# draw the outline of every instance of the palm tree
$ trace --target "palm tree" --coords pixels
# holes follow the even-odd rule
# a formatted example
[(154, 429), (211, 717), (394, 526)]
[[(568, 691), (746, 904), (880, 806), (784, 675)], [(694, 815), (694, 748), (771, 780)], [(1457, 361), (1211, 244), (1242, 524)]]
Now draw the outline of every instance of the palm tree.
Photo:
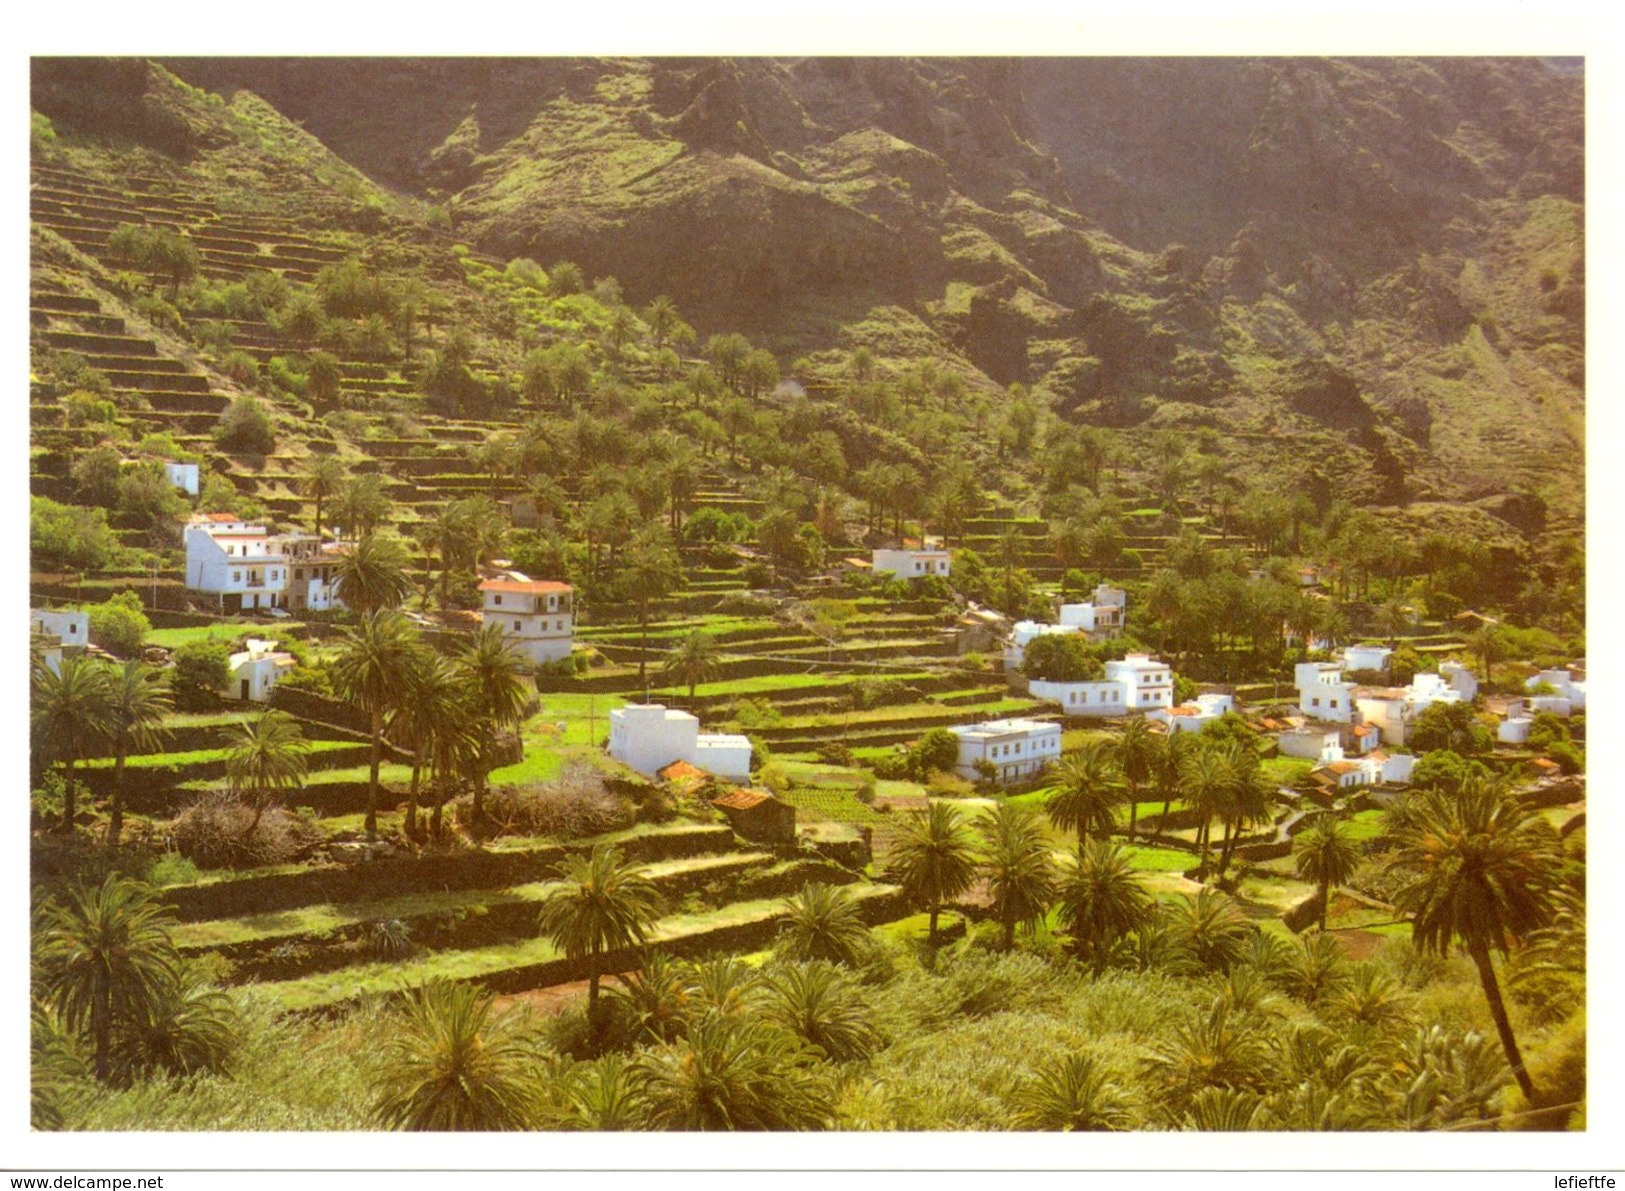
[(109, 874), (100, 886), (76, 889), (65, 905), (52, 901), (44, 908), (39, 956), (50, 998), (71, 1030), (89, 1028), (93, 1044), (95, 1077), (102, 1082), (108, 1080), (115, 1028), (120, 1024), (147, 1019), (165, 998), (176, 979), (177, 955), (168, 929), (173, 919), (144, 885)]
[(110, 852), (118, 847), (123, 823), (123, 782), (126, 758), (132, 748), (143, 750), (156, 748), (163, 735), (162, 723), (173, 707), (166, 673), (132, 659), (113, 673), (110, 680), (109, 729), (115, 759), (113, 787), (109, 805), (110, 814), (107, 841)]
[(407, 559), (404, 550), (396, 539), (369, 533), (341, 555), (334, 569), (334, 594), (361, 616), (381, 610), (398, 608), (412, 592), (411, 581), (407, 573)]
[(1219, 747), (1232, 778), (1218, 810), (1224, 829), (1221, 852), (1214, 879), (1222, 881), (1235, 847), (1245, 827), (1270, 821), (1272, 805), (1273, 789), (1259, 772), (1257, 754), (1250, 744), (1232, 740)]
[(848, 965), (859, 963), (873, 946), (870, 933), (861, 916), (859, 904), (847, 889), (820, 883), (805, 884), (799, 893), (781, 903), (786, 916), (777, 943), (777, 952), (784, 958), (803, 961), (821, 960)]
[(1151, 731), (1149, 722), (1142, 716), (1133, 716), (1125, 721), (1114, 750), (1117, 766), (1127, 786), (1130, 811), (1128, 837), (1132, 842), (1137, 828), (1137, 814), (1140, 790), (1153, 780), (1156, 774), (1160, 744), (1158, 736)]
[(1094, 742), (1065, 757), (1059, 766), (1058, 785), (1045, 801), (1044, 811), (1050, 822), (1058, 829), (1076, 831), (1080, 856), (1088, 844), (1091, 833), (1109, 834), (1116, 825), (1116, 810), (1124, 798), (1125, 781), (1109, 746), (1102, 742)]
[(82, 657), (64, 657), (56, 671), (42, 664), (34, 669), (31, 693), (31, 728), (36, 754), (46, 761), (61, 761), (64, 771), (64, 805), (61, 831), (72, 832), (76, 815), (75, 763), (108, 737), (112, 728), (115, 697), (107, 667)]
[(1186, 895), (1174, 903), (1171, 921), (1175, 934), (1198, 964), (1209, 971), (1225, 971), (1246, 959), (1252, 937), (1256, 929), (1232, 898), (1220, 891), (1204, 887), (1194, 896)]
[(535, 1128), (541, 1107), (535, 1075), (536, 1051), (513, 1013), (492, 1016), (492, 999), (471, 984), (435, 982), (414, 991), (407, 1000), (403, 1022), (384, 1040), (379, 1094), (372, 1111), (384, 1128), (419, 1131), (517, 1131)]
[(976, 836), (961, 812), (945, 801), (935, 801), (925, 811), (913, 813), (894, 834), (888, 876), (902, 887), (905, 896), (910, 902), (927, 904), (929, 912), (928, 945), (936, 945), (939, 914), (943, 904), (959, 897), (975, 882), (978, 854)]
[(646, 1116), (641, 1089), (641, 1074), (622, 1054), (611, 1052), (592, 1062), (574, 1065), (560, 1083), (563, 1099), (562, 1112), (548, 1120), (547, 1127), (570, 1131), (627, 1132), (644, 1127)]
[(451, 660), (431, 650), (421, 648), (412, 655), (407, 684), (407, 696), (391, 709), (386, 728), (391, 737), (406, 746), (412, 754), (412, 771), (406, 816), (402, 829), (410, 840), (418, 837), (417, 816), (422, 770), (432, 764), (437, 737), (467, 729), (460, 675)]
[(1160, 821), (1160, 830), (1166, 833), (1173, 800), (1177, 797), (1183, 798), (1184, 771), (1188, 760), (1200, 747), (1198, 735), (1191, 733), (1178, 732), (1161, 739), (1157, 747), (1155, 762), (1155, 785), (1163, 796), (1163, 809)]
[(635, 534), (623, 559), (623, 569), (628, 597), (637, 605), (640, 630), (639, 685), (646, 685), (646, 669), (649, 623), (654, 604), (675, 590), (682, 579), (681, 565), (665, 528), (651, 523)]
[(1018, 923), (1032, 924), (1042, 919), (1048, 910), (1055, 886), (1055, 861), (1034, 812), (1002, 803), (982, 824), (984, 838), (983, 867), (996, 912), (1003, 926), (1005, 949), (1013, 947), (1015, 929)]
[(693, 1131), (755, 1130), (786, 1131), (826, 1128), (834, 1112), (833, 1098), (816, 1053), (792, 1035), (761, 1020), (708, 1015), (693, 1026), (684, 1040), (639, 1053), (634, 1059), (649, 1125), (658, 1129)]
[(1180, 777), (1183, 796), (1197, 816), (1199, 824), (1197, 842), (1203, 874), (1209, 872), (1209, 843), (1212, 818), (1230, 814), (1235, 789), (1236, 775), (1229, 761), (1219, 749), (1208, 745), (1193, 750), (1186, 760)]
[(486, 759), (474, 768), (473, 820), (477, 825), (484, 817), (483, 801), (490, 758), (500, 733), (518, 727), (533, 704), (527, 678), (531, 665), (529, 659), (504, 635), (501, 624), (489, 623), (474, 635), (456, 661), (471, 724), (483, 740)]
[(869, 1020), (873, 1012), (854, 983), (839, 968), (824, 962), (782, 966), (769, 972), (764, 981), (763, 1019), (778, 1025), (837, 1062), (864, 1058), (880, 1048), (884, 1040)]
[(1324, 814), (1294, 839), (1294, 867), (1299, 876), (1316, 884), (1319, 891), (1319, 925), (1322, 932), (1326, 930), (1330, 888), (1345, 883), (1352, 877), (1360, 859), (1360, 849), (1349, 825), (1337, 817)]
[(1281, 984), (1289, 994), (1313, 1008), (1318, 1007), (1342, 988), (1348, 981), (1348, 966), (1341, 948), (1332, 936), (1322, 933), (1299, 938), (1297, 950), (1293, 951), (1281, 977)]
[(1550, 923), (1554, 911), (1553, 877), (1561, 852), (1554, 829), (1540, 815), (1528, 813), (1501, 785), (1471, 777), (1454, 797), (1434, 788), (1415, 793), (1391, 841), (1397, 850), (1391, 867), (1409, 878), (1395, 894), (1395, 904), (1412, 915), (1413, 942), (1422, 951), (1444, 954), (1454, 944), (1465, 950), (1475, 965), (1507, 1059), (1526, 1099), (1535, 1101), (1535, 1088), (1521, 1057), (1493, 967), (1491, 950), (1507, 955), (1510, 946)]
[(1060, 887), (1060, 919), (1082, 951), (1093, 958), (1096, 973), (1103, 972), (1114, 941), (1141, 928), (1147, 923), (1155, 903), (1121, 846), (1105, 841), (1097, 841), (1080, 853), (1076, 865), (1064, 874)]
[(1491, 667), (1494, 659), (1501, 654), (1503, 635), (1501, 628), (1498, 624), (1489, 623), (1482, 625), (1471, 634), (1468, 642), (1473, 651), (1478, 654), (1483, 666), (1483, 678), (1486, 683), (1491, 680)]
[(226, 770), (229, 787), (234, 794), (245, 795), (254, 808), (253, 818), (244, 834), (245, 839), (254, 835), (265, 809), (276, 801), (281, 791), (300, 788), (306, 775), (309, 743), (304, 737), (297, 721), (283, 712), (273, 710), (265, 712), (255, 723), (242, 725), (241, 734), (226, 756)]
[(1110, 1072), (1088, 1054), (1063, 1055), (1043, 1062), (1013, 1093), (1011, 1098), (1016, 1111), (1011, 1124), (1016, 1129), (1052, 1132), (1091, 1131), (1118, 1131), (1133, 1128), (1133, 1120), (1126, 1093)]
[(720, 662), (713, 636), (701, 630), (696, 630), (687, 636), (668, 656), (662, 667), (662, 678), (687, 684), (690, 704), (694, 702), (697, 685), (714, 677)]
[(563, 885), (545, 898), (539, 916), (539, 929), (572, 961), (589, 961), (589, 1020), (596, 1020), (600, 978), (600, 960), (603, 954), (645, 944), (649, 927), (659, 913), (658, 892), (641, 866), (624, 863), (620, 850), (599, 843), (588, 857), (574, 856), (566, 860), (559, 870)]
[(385, 717), (408, 692), (412, 658), (418, 647), (418, 634), (409, 621), (393, 610), (376, 610), (363, 615), (357, 627), (343, 632), (340, 650), (332, 662), (331, 673), (336, 691), (369, 717), (371, 741), (368, 806), (364, 829), (370, 834), (376, 833), (379, 774)]
[(319, 455), (313, 457), (300, 487), (303, 495), (313, 500), (315, 504), (313, 526), (319, 538), (324, 533), (322, 511), (323, 501), (339, 492), (345, 482), (345, 469), (338, 459), (331, 455)]
[(1263, 1091), (1272, 1059), (1263, 1032), (1244, 1015), (1236, 1013), (1225, 998), (1216, 997), (1206, 1012), (1197, 1012), (1176, 1027), (1169, 1039), (1154, 1046), (1150, 1064), (1154, 1081), (1160, 1085), (1162, 1108), (1176, 1121), (1204, 1089), (1229, 1089), (1239, 1092)]

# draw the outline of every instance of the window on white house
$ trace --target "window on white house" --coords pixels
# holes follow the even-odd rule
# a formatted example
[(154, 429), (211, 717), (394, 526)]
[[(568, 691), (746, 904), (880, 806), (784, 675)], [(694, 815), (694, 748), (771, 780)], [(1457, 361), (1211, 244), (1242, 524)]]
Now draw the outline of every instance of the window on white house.
[(241, 571), (233, 571), (233, 582), (236, 583), (241, 581)]

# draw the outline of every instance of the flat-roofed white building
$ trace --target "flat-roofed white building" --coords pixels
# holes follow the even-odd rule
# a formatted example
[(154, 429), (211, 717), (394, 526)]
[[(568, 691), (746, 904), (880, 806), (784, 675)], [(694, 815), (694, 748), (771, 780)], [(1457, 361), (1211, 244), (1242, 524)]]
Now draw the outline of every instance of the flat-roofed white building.
[(1147, 713), (1147, 719), (1167, 724), (1171, 733), (1185, 731), (1198, 732), (1230, 711), (1234, 710), (1234, 696), (1221, 693), (1198, 695), (1195, 703), (1155, 709)]
[(1125, 683), (1118, 681), (1047, 682), (1040, 680), (1031, 680), (1028, 684), (1028, 693), (1033, 698), (1058, 704), (1067, 716), (1102, 718), (1127, 715), (1127, 688)]
[(1346, 647), (1343, 654), (1343, 663), (1346, 669), (1351, 670), (1380, 671), (1385, 670), (1392, 651), (1385, 647), (1372, 645), (1356, 645)]
[(1352, 723), (1355, 711), (1354, 695), (1355, 685), (1344, 680), (1342, 664), (1305, 662), (1294, 666), (1295, 684), (1299, 693), (1298, 712), (1312, 719), (1340, 723)]
[[(1530, 692), (1543, 683), (1554, 688), (1555, 697), (1566, 700), (1568, 708), (1559, 714), (1567, 715), (1573, 710), (1584, 710), (1586, 703), (1586, 681), (1575, 677), (1571, 670), (1566, 668), (1543, 670), (1525, 681), (1525, 689)], [(1549, 695), (1540, 698), (1553, 698)]]
[(982, 760), (994, 766), (998, 781), (1007, 782), (1036, 774), (1061, 756), (1061, 726), (1057, 723), (1027, 719), (1005, 719), (949, 728), (959, 739), (959, 756), (955, 771), (958, 775), (974, 780), (981, 778), (975, 763)]
[(228, 682), (221, 692), (225, 697), (244, 701), (263, 702), (268, 701), (282, 675), (297, 665), (296, 659), (290, 653), (278, 651), (276, 641), (249, 638), (246, 642), (246, 649), (231, 655), (228, 660)]
[(950, 551), (938, 548), (906, 548), (902, 549), (876, 549), (872, 551), (872, 568), (875, 573), (888, 573), (907, 579), (915, 579), (933, 575), (947, 576), (950, 572)]
[(1085, 631), (1076, 625), (1043, 623), (1029, 620), (1015, 622), (1005, 647), (1004, 658), (1006, 669), (1018, 669), (1024, 664), (1026, 647), (1034, 640), (1043, 636), (1080, 634)]
[(697, 717), (687, 712), (668, 708), (661, 704), (630, 704), (610, 712), (609, 755), (641, 773), (654, 776), (674, 762), (683, 761), (721, 777), (741, 780), (749, 778), (751, 746), (746, 736), (732, 734), (701, 734)]
[(1101, 640), (1121, 635), (1125, 624), (1127, 591), (1104, 584), (1097, 585), (1090, 602), (1062, 604), (1059, 611), (1059, 620), (1061, 625), (1074, 627), (1089, 634), (1092, 640)]
[(532, 580), (516, 572), (510, 572), (507, 577), (483, 580), (478, 587), (483, 597), (482, 621), (502, 626), (507, 639), (539, 665), (569, 657), (573, 642), (573, 588), (563, 582)]
[(30, 611), (30, 633), (38, 648), (40, 660), (52, 673), (60, 675), (62, 658), (82, 651), (88, 644), (88, 612), (75, 610), (64, 611), (35, 609)]
[(1125, 705), (1131, 710), (1149, 710), (1159, 707), (1172, 707), (1173, 674), (1167, 663), (1146, 654), (1130, 653), (1122, 659), (1105, 662), (1105, 675), (1107, 680), (1122, 682), (1125, 686)]
[(200, 494), (200, 472), (198, 463), (186, 463), (165, 461), (163, 465), (167, 479), (170, 485), (195, 498)]

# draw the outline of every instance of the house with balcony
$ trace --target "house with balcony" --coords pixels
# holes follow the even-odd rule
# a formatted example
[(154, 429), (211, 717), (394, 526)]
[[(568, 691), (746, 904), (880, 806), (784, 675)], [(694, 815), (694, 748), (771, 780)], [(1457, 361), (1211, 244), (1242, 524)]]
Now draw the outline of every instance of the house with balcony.
[(650, 777), (680, 761), (723, 778), (742, 781), (749, 779), (751, 746), (744, 735), (700, 733), (698, 718), (687, 712), (668, 708), (661, 704), (631, 704), (610, 712), (609, 756)]
[(344, 606), (334, 581), (337, 564), (349, 544), (299, 532), (273, 534), (263, 525), (244, 521), (231, 514), (209, 513), (194, 515), (183, 531), (186, 556), (185, 587), (191, 591), (214, 595), (222, 612), (238, 612), (271, 609), (323, 611)]
[(573, 644), (573, 588), (563, 582), (534, 580), (511, 570), (499, 577), (483, 580), (478, 586), (483, 598), (482, 623), (500, 625), (507, 639), (537, 664), (545, 664), (569, 657)]
[(194, 515), (183, 531), (186, 554), (185, 586), (188, 590), (215, 596), (219, 610), (230, 613), (284, 607), (288, 576), (288, 560), (279, 537), (268, 532), (266, 526), (243, 521), (232, 514), (215, 513)]
[(1006, 719), (948, 728), (959, 738), (959, 755), (955, 770), (959, 776), (974, 780), (981, 778), (976, 762), (984, 761), (993, 766), (998, 782), (1008, 782), (1035, 775), (1061, 756), (1062, 729), (1059, 723), (1026, 719)]

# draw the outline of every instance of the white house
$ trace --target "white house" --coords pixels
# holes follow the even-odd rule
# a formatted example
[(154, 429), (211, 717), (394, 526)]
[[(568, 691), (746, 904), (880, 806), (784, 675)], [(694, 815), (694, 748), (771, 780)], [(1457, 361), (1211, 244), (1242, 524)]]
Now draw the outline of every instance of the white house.
[(1442, 680), (1461, 695), (1463, 700), (1471, 701), (1477, 696), (1479, 684), (1475, 674), (1462, 663), (1449, 661), (1439, 663), (1438, 672)]
[(1049, 624), (1027, 620), (1015, 622), (1005, 647), (1004, 662), (1007, 670), (1018, 669), (1024, 664), (1026, 647), (1034, 640), (1041, 636), (1078, 634), (1084, 631), (1080, 626), (1065, 624)]
[(1330, 749), (1311, 773), (1310, 777), (1342, 789), (1363, 785), (1373, 785), (1385, 783), (1406, 784), (1410, 782), (1416, 758), (1407, 754), (1389, 755), (1379, 750), (1357, 759), (1347, 759), (1339, 749)]
[(906, 548), (902, 549), (876, 549), (872, 551), (872, 568), (875, 573), (888, 573), (907, 579), (920, 578), (931, 575), (947, 576), (950, 571), (950, 551), (938, 548)]
[(249, 638), (245, 650), (231, 655), (228, 660), (228, 683), (221, 693), (226, 697), (247, 701), (264, 702), (269, 699), (281, 675), (296, 665), (296, 659), (289, 653), (276, 651), (276, 642)]
[(88, 612), (79, 611), (30, 610), (30, 635), (38, 641), (42, 663), (55, 674), (60, 675), (62, 660), (67, 650), (78, 652), (88, 645)]
[(1349, 670), (1379, 671), (1385, 670), (1392, 651), (1383, 646), (1365, 645), (1346, 646), (1343, 655), (1343, 666)]
[(1533, 723), (1533, 713), (1523, 700), (1513, 700), (1506, 709), (1505, 718), (1497, 725), (1497, 739), (1500, 743), (1516, 745), (1524, 744), (1528, 742)]
[(660, 704), (630, 704), (610, 712), (609, 755), (639, 772), (652, 776), (676, 761), (683, 761), (724, 778), (744, 780), (749, 778), (751, 746), (743, 735), (700, 733), (698, 719), (690, 713), (667, 708)]
[(1167, 725), (1171, 734), (1182, 731), (1198, 732), (1227, 713), (1234, 710), (1234, 699), (1230, 694), (1214, 693), (1199, 695), (1194, 703), (1153, 710), (1147, 714), (1147, 718)]
[(215, 595), (222, 609), (229, 612), (284, 606), (287, 583), (287, 559), (279, 539), (269, 533), (264, 525), (245, 522), (230, 513), (194, 515), (185, 528), (186, 565), (185, 582), (186, 589)]
[(1277, 738), (1278, 749), (1281, 755), (1320, 761), (1325, 760), (1335, 752), (1341, 756), (1341, 730), (1338, 725), (1316, 722), (1283, 731)]
[(532, 580), (516, 572), (509, 572), (508, 577), (483, 580), (478, 587), (484, 598), (482, 617), (484, 623), (501, 625), (512, 643), (539, 665), (569, 657), (573, 641), (573, 592), (569, 585), (561, 582)]
[(1126, 610), (1126, 591), (1102, 583), (1093, 591), (1091, 603), (1061, 604), (1059, 612), (1060, 625), (1073, 627), (1089, 634), (1092, 640), (1100, 640), (1121, 635), (1124, 629)]
[(286, 607), (295, 611), (306, 610), (322, 611), (345, 607), (335, 579), (338, 563), (349, 547), (347, 543), (323, 541), (315, 535), (291, 532), (281, 538), (289, 570), (285, 589)]
[(1066, 716), (1107, 717), (1126, 715), (1128, 709), (1126, 684), (1119, 681), (1047, 682), (1032, 679), (1028, 684), (1028, 692), (1031, 697), (1060, 705)]
[(998, 781), (1009, 781), (1037, 773), (1061, 755), (1061, 726), (1057, 723), (1024, 719), (1007, 719), (949, 728), (959, 739), (959, 757), (955, 773), (973, 780), (981, 777), (976, 768), (976, 761), (983, 760), (995, 766)]
[(1359, 687), (1354, 692), (1357, 709), (1365, 721), (1379, 727), (1382, 742), (1393, 745), (1405, 745), (1409, 725), (1431, 704), (1462, 702), (1464, 698), (1462, 691), (1448, 682), (1440, 673), (1416, 674), (1408, 687)]
[(167, 479), (171, 486), (183, 491), (194, 498), (200, 494), (200, 478), (199, 465), (195, 463), (185, 463), (165, 461), (164, 466)]
[(1343, 667), (1336, 663), (1302, 662), (1294, 667), (1295, 684), (1299, 693), (1298, 711), (1312, 719), (1346, 724), (1353, 721), (1355, 709), (1353, 694), (1355, 690), (1354, 684), (1344, 681)]
[(1556, 697), (1567, 700), (1568, 709), (1559, 714), (1567, 715), (1573, 710), (1584, 710), (1586, 686), (1585, 680), (1576, 680), (1570, 669), (1551, 669), (1542, 671), (1526, 680), (1525, 689), (1532, 692), (1537, 686), (1543, 683), (1553, 687)]
[(89, 644), (89, 613), (84, 611), (36, 610), (30, 612), (31, 628), (39, 631), (65, 648), (83, 648)]
[(1125, 683), (1125, 705), (1132, 710), (1148, 710), (1158, 707), (1172, 707), (1173, 674), (1168, 664), (1147, 654), (1130, 653), (1122, 659), (1106, 661), (1105, 674), (1107, 680)]

